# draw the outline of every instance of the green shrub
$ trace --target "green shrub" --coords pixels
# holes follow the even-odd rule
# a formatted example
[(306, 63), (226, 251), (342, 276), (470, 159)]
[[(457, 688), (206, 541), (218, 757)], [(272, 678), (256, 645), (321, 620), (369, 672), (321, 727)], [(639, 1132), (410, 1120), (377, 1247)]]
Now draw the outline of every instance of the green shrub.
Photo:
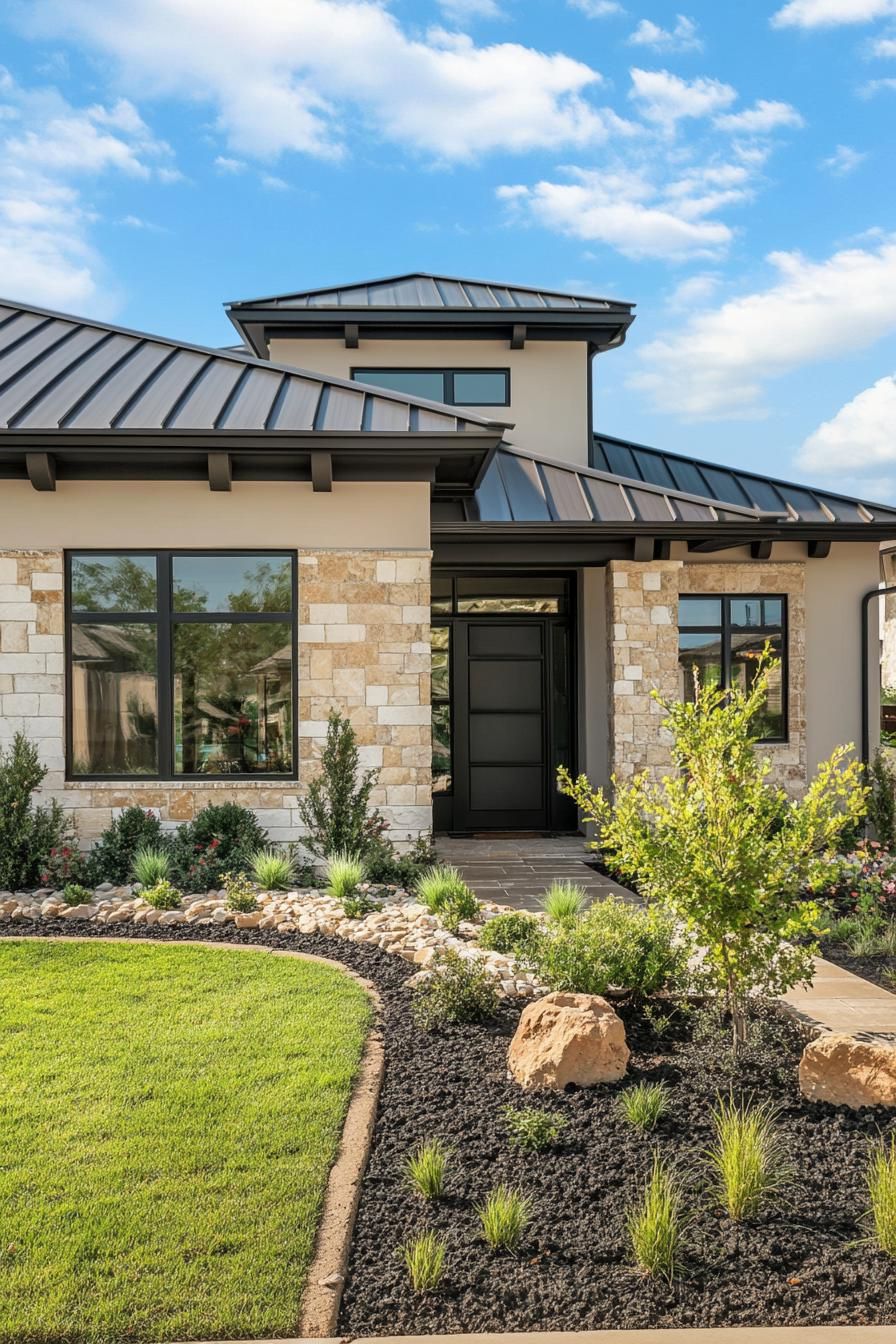
[(658, 1122), (668, 1111), (669, 1107), (667, 1090), (664, 1084), (641, 1082), (623, 1091), (619, 1098), (619, 1107), (626, 1120), (635, 1128), (645, 1132), (654, 1128)]
[(443, 1276), (446, 1250), (446, 1243), (443, 1237), (433, 1231), (427, 1231), (402, 1244), (399, 1249), (404, 1260), (413, 1289), (419, 1294), (435, 1290)]
[(572, 923), (582, 915), (586, 907), (587, 895), (584, 889), (568, 881), (559, 881), (555, 880), (542, 898), (541, 905), (549, 920), (562, 924)]
[(878, 840), (887, 847), (896, 846), (896, 770), (888, 758), (882, 751), (878, 750), (870, 764), (866, 768), (866, 778), (870, 790), (867, 801), (867, 815)]
[(95, 843), (88, 857), (89, 880), (98, 885), (103, 882), (122, 884), (131, 882), (137, 851), (146, 848), (160, 849), (166, 847), (160, 820), (155, 814), (137, 806), (132, 806), (124, 809), (110, 824)]
[(421, 872), (416, 884), (416, 898), (433, 914), (439, 916), (444, 926), (452, 932), (456, 933), (461, 920), (474, 920), (479, 913), (479, 902), (462, 878), (458, 869), (450, 865), (435, 865)]
[(781, 1141), (775, 1127), (776, 1109), (769, 1102), (750, 1107), (745, 1103), (739, 1104), (730, 1098), (727, 1102), (721, 1099), (713, 1113), (716, 1138), (707, 1155), (716, 1195), (733, 1220), (738, 1221), (755, 1215), (766, 1201), (786, 1183), (787, 1171)]
[(235, 803), (209, 804), (197, 814), (192, 822), (182, 825), (176, 833), (172, 845), (173, 869), (179, 881), (187, 891), (204, 891), (222, 888), (224, 873), (245, 870), (251, 855), (267, 844), (267, 835), (252, 811)]
[(687, 950), (677, 943), (674, 920), (659, 907), (639, 908), (613, 895), (600, 901), (595, 901), (585, 915), (573, 923), (553, 923), (529, 954), (529, 959), (540, 979), (553, 990), (604, 995), (611, 987), (642, 996), (686, 983)]
[(341, 901), (344, 912), (348, 918), (357, 919), (362, 919), (368, 915), (382, 909), (382, 904), (372, 897), (367, 892), (357, 891), (353, 895), (347, 896)]
[(258, 904), (256, 891), (251, 881), (244, 872), (235, 874), (229, 872), (222, 875), (222, 883), (228, 910), (240, 913), (252, 913), (258, 910)]
[(682, 1250), (685, 1232), (682, 1191), (678, 1180), (663, 1164), (659, 1154), (655, 1154), (652, 1169), (640, 1201), (627, 1213), (626, 1222), (636, 1264), (648, 1274), (660, 1276), (671, 1282)]
[(68, 877), (78, 878), (77, 850), (71, 825), (56, 800), (46, 806), (33, 804), (32, 795), (48, 773), (39, 760), (37, 747), (21, 733), (16, 733), (10, 746), (0, 751), (0, 889), (13, 891), (36, 886), (48, 872), (51, 851), (67, 851), (67, 871), (53, 872), (51, 879), (54, 886), (61, 886)]
[(431, 836), (427, 835), (418, 837), (406, 853), (400, 855), (386, 835), (380, 834), (372, 837), (364, 847), (364, 857), (369, 880), (376, 884), (392, 884), (409, 891), (413, 889), (422, 872), (435, 863), (435, 853)]
[(882, 1142), (872, 1154), (866, 1177), (870, 1202), (869, 1215), (873, 1231), (873, 1239), (882, 1252), (896, 1258), (896, 1137), (891, 1136), (888, 1148)]
[(560, 790), (575, 800), (586, 821), (596, 827), (599, 848), (613, 869), (634, 881), (648, 901), (661, 902), (683, 924), (694, 945), (702, 949), (702, 974), (710, 987), (724, 995), (732, 1025), (732, 1055), (746, 1039), (749, 1007), (755, 995), (776, 996), (811, 978), (818, 945), (820, 908), (804, 895), (844, 836), (865, 814), (866, 794), (859, 765), (850, 746), (837, 747), (798, 800), (767, 781), (772, 764), (759, 745), (767, 719), (769, 674), (780, 669), (767, 648), (751, 673), (749, 689), (717, 687), (696, 677), (693, 700), (657, 700), (666, 713), (664, 727), (671, 733), (673, 770), (655, 782), (646, 771), (616, 784), (612, 802), (601, 789), (593, 790), (584, 775), (573, 781), (564, 766), (558, 772)]
[(479, 935), (479, 945), (484, 949), (504, 954), (521, 955), (532, 952), (540, 936), (540, 927), (537, 920), (531, 915), (517, 912), (508, 912), (496, 916), (485, 923)]
[(179, 909), (181, 905), (182, 893), (167, 878), (162, 878), (152, 886), (141, 892), (141, 898), (155, 908), (163, 911)]
[(532, 1200), (506, 1184), (500, 1184), (491, 1190), (482, 1204), (476, 1206), (485, 1239), (492, 1248), (515, 1252), (518, 1248), (531, 1218)]
[(408, 1182), (424, 1199), (431, 1200), (441, 1198), (444, 1192), (446, 1168), (450, 1152), (439, 1139), (421, 1143), (410, 1155), (405, 1163), (405, 1171)]
[(142, 845), (135, 854), (133, 864), (133, 874), (136, 880), (143, 886), (151, 886), (161, 879), (168, 877), (171, 871), (171, 858), (168, 851), (158, 846)]
[(413, 1009), (416, 1021), (426, 1030), (436, 1030), (445, 1026), (471, 1024), (486, 1021), (494, 1016), (499, 1002), (499, 996), (493, 980), (476, 960), (465, 958), (455, 951), (449, 949), (437, 954), (433, 962), (433, 973), (430, 979), (414, 991)]
[(293, 876), (293, 858), (289, 853), (274, 847), (257, 849), (249, 857), (249, 867), (254, 879), (263, 890), (285, 890), (290, 887)]
[(94, 898), (94, 891), (81, 884), (74, 882), (69, 882), (64, 887), (62, 891), (63, 900), (67, 905), (74, 906), (86, 903), (91, 903)]
[(333, 852), (327, 859), (326, 870), (329, 895), (344, 903), (355, 897), (357, 888), (366, 878), (365, 864), (357, 853), (346, 852)]
[(325, 745), (321, 754), (320, 771), (310, 782), (305, 795), (299, 802), (300, 815), (307, 832), (304, 844), (318, 859), (340, 852), (364, 853), (368, 845), (381, 834), (384, 823), (378, 811), (370, 809), (369, 802), (378, 772), (372, 769), (362, 772), (355, 731), (348, 719), (333, 710), (329, 714)]
[(541, 1151), (551, 1146), (557, 1139), (567, 1124), (566, 1117), (532, 1107), (517, 1108), (513, 1106), (507, 1106), (503, 1111), (511, 1145), (525, 1150)]

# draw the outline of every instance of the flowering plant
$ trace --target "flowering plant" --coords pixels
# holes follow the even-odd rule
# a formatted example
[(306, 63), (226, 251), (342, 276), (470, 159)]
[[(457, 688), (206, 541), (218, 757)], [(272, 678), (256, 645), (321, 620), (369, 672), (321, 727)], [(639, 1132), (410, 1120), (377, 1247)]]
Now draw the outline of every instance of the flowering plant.
[(811, 895), (824, 900), (837, 917), (866, 916), (896, 917), (896, 855), (877, 841), (869, 840), (861, 842), (851, 851), (832, 860), (827, 870), (812, 888)]

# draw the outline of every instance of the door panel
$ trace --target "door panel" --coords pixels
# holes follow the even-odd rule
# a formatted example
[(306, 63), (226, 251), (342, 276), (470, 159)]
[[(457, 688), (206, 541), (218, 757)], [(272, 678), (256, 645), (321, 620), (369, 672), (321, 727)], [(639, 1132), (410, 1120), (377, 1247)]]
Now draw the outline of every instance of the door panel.
[(542, 657), (543, 628), (540, 622), (523, 625), (505, 620), (487, 624), (475, 624), (467, 621), (469, 653), (472, 658), (495, 656), (506, 658), (516, 658), (529, 656)]
[(528, 714), (512, 713), (474, 714), (470, 734), (470, 764), (477, 764), (500, 760), (512, 763), (540, 761), (543, 737), (543, 717), (539, 712)]
[[(543, 815), (545, 774), (542, 765), (473, 766), (470, 770), (470, 812), (491, 815), (498, 807), (502, 814), (515, 813)], [(540, 825), (544, 823), (527, 821), (525, 826)], [(498, 823), (503, 827), (506, 823), (502, 821)]]
[(544, 669), (541, 660), (471, 660), (469, 664), (469, 706), (471, 713), (486, 710), (513, 710), (543, 712), (543, 691)]

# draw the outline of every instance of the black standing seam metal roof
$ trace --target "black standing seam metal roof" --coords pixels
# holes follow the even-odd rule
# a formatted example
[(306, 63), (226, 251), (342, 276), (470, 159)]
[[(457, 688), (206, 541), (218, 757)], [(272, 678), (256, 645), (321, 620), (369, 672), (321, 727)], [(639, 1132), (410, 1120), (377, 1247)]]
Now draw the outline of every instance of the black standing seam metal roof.
[(182, 343), (112, 325), (0, 299), (0, 430), (230, 431), (449, 432), (499, 431), (505, 424), (426, 400), (259, 359), (248, 354)]
[(291, 309), (318, 308), (354, 308), (495, 310), (561, 310), (602, 311), (633, 308), (633, 304), (599, 297), (568, 294), (544, 289), (421, 272), (416, 272), (343, 286), (336, 286), (236, 301), (226, 305), (231, 311), (246, 307), (266, 306)]
[(633, 481), (640, 481), (663, 489), (691, 491), (717, 504), (757, 508), (785, 513), (791, 521), (822, 524), (896, 521), (896, 507), (874, 503), (804, 485), (799, 485), (747, 471), (649, 447), (612, 436), (594, 434), (592, 465)]
[(718, 501), (675, 487), (668, 488), (606, 471), (577, 467), (506, 447), (499, 448), (473, 500), (463, 501), (468, 522), (505, 522), (509, 523), (568, 522), (625, 524), (643, 522), (666, 526), (677, 523), (696, 523), (786, 521), (784, 509), (769, 511), (750, 505), (720, 506)]

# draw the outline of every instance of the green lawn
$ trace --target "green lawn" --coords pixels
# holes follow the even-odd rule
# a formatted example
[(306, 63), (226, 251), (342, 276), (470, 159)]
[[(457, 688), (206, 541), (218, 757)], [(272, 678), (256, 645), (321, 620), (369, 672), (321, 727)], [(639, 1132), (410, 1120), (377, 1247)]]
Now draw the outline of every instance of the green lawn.
[(90, 1344), (293, 1335), (323, 1194), (370, 1019), (369, 1000), (355, 981), (334, 969), (298, 959), (183, 945), (1, 941), (0, 946), (0, 1341), (4, 1344)]

